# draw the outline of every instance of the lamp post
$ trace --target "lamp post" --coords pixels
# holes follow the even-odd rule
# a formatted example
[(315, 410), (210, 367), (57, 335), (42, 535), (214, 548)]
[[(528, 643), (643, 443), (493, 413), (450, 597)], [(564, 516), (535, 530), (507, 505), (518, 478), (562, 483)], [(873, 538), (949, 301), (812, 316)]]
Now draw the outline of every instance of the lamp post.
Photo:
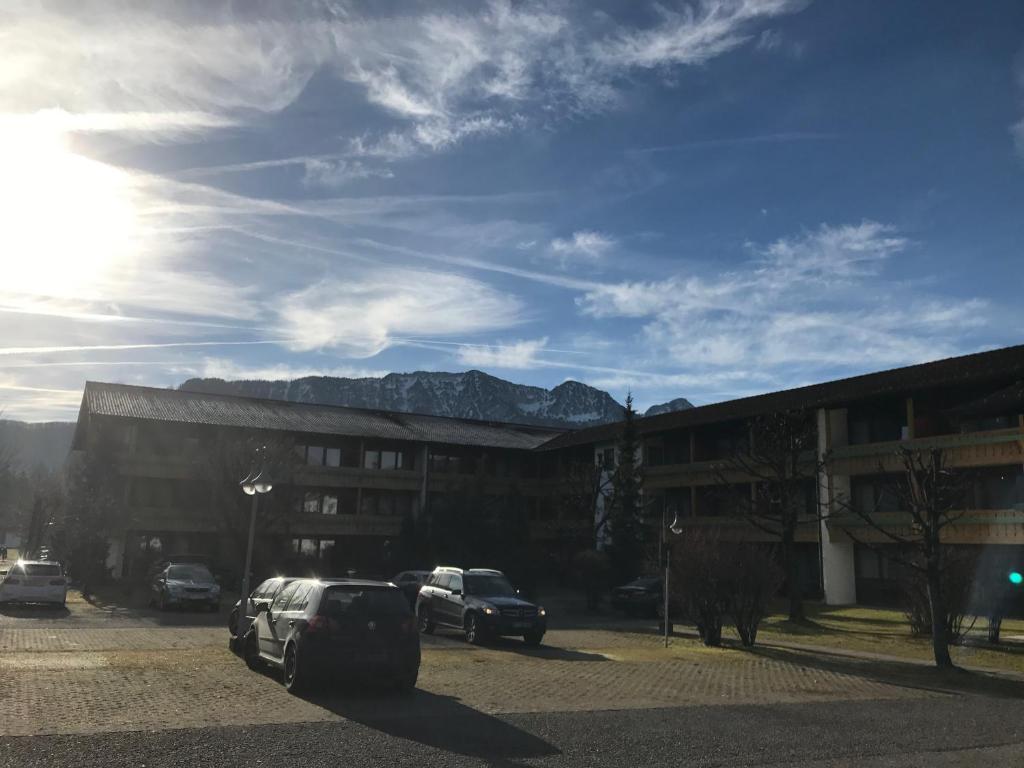
[[(671, 549), (665, 536), (666, 527), (665, 514), (666, 510), (663, 504), (662, 510), (661, 543), (664, 562), (663, 607), (663, 617), (664, 647), (668, 648), (669, 642), (670, 621), (669, 614), (669, 594)], [(666, 529), (677, 536), (682, 533), (682, 528), (679, 524), (678, 510), (673, 510), (673, 519)]]
[(264, 477), (264, 473), (261, 469), (252, 471), (239, 483), (243, 493), (252, 497), (245, 563), (241, 587), (238, 632), (240, 637), (242, 629), (242, 617), (248, 615), (249, 579), (253, 552), (257, 510), (259, 495), (271, 492), (272, 484), (268, 478)]

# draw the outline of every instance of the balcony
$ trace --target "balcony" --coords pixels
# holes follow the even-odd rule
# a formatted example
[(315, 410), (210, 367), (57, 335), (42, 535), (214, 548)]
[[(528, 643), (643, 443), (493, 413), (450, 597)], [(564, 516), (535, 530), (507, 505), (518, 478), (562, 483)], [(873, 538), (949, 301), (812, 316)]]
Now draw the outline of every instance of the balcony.
[(369, 469), (350, 467), (318, 467), (305, 465), (296, 470), (294, 481), (296, 485), (324, 487), (358, 487), (376, 489), (418, 491), (422, 484), (422, 474), (415, 470), (393, 469)]
[[(998, 510), (969, 510), (954, 524), (943, 529), (942, 542), (949, 544), (1016, 544), (1024, 537), (1024, 509), (1002, 509)], [(830, 517), (826, 522), (831, 540), (835, 541), (849, 538), (845, 532), (847, 528), (856, 540), (874, 544), (892, 544), (892, 539), (872, 527), (855, 515), (846, 513)], [(912, 539), (914, 535), (908, 514), (903, 512), (892, 512), (876, 515), (875, 520), (894, 535)]]
[(289, 520), (289, 531), (295, 535), (310, 536), (399, 536), (402, 528), (402, 516), (368, 515), (341, 515), (302, 515)]
[(830, 470), (833, 474), (842, 475), (878, 474), (880, 465), (884, 471), (899, 471), (897, 452), (901, 449), (920, 450), (943, 449), (949, 466), (964, 467), (974, 467), (1019, 464), (1024, 462), (1024, 430), (1018, 428), (1006, 429), (877, 443), (853, 445), (834, 448), (831, 454)]

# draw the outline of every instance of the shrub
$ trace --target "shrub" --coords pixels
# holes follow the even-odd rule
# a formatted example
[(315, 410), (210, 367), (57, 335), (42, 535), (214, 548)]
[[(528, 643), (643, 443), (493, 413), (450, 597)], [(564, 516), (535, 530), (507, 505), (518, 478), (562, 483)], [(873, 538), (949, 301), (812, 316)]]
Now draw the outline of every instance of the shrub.
[(730, 608), (733, 587), (732, 566), (714, 531), (693, 530), (687, 533), (683, 541), (672, 545), (672, 592), (678, 596), (678, 605), (682, 613), (695, 624), (702, 642), (708, 646), (720, 646), (723, 620)]
[(731, 580), (731, 611), (737, 632), (743, 645), (748, 647), (754, 645), (760, 623), (767, 614), (770, 601), (777, 593), (785, 576), (767, 548), (750, 543), (741, 543), (728, 548), (733, 565)]
[[(950, 643), (959, 641), (964, 633), (964, 622), (971, 612), (971, 604), (976, 572), (976, 559), (973, 553), (947, 547), (943, 552), (943, 567), (941, 577), (941, 587), (946, 605), (945, 622)], [(932, 621), (927, 578), (918, 559), (910, 562), (918, 567), (902, 566), (898, 580), (904, 610), (913, 637), (929, 637), (932, 633)]]

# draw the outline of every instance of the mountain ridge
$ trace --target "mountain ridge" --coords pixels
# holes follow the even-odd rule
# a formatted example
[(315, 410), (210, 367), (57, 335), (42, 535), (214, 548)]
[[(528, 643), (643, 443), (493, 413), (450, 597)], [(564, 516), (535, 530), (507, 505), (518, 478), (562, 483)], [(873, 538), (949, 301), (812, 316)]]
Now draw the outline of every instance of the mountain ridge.
[[(409, 373), (390, 373), (382, 377), (349, 378), (325, 376), (308, 376), (295, 379), (261, 380), (226, 380), (218, 378), (191, 378), (182, 383), (178, 390), (259, 397), (289, 401), (355, 407), (551, 427), (578, 428), (618, 421), (623, 418), (624, 407), (604, 391), (573, 380), (566, 381), (550, 389), (511, 382), (477, 370), (463, 372), (416, 371)], [(692, 406), (683, 398), (678, 398), (671, 403), (654, 406), (646, 412), (660, 413)]]

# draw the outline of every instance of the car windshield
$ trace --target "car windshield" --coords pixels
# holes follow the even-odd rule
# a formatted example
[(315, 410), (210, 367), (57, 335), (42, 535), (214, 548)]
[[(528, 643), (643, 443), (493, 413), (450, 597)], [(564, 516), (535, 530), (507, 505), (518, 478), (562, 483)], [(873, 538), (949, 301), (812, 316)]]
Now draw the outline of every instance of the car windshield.
[(27, 563), (23, 565), (26, 576), (62, 576), (62, 570), (60, 564), (31, 564)]
[(205, 567), (191, 565), (170, 566), (167, 572), (167, 579), (174, 580), (205, 582), (213, 581), (213, 577)]
[(474, 595), (504, 597), (516, 595), (515, 590), (504, 576), (494, 575), (464, 575), (464, 590), (466, 594)]
[(355, 586), (335, 586), (327, 589), (322, 612), (331, 617), (340, 617), (356, 613), (373, 616), (392, 615), (408, 615), (410, 610), (408, 601), (401, 591), (396, 588)]

